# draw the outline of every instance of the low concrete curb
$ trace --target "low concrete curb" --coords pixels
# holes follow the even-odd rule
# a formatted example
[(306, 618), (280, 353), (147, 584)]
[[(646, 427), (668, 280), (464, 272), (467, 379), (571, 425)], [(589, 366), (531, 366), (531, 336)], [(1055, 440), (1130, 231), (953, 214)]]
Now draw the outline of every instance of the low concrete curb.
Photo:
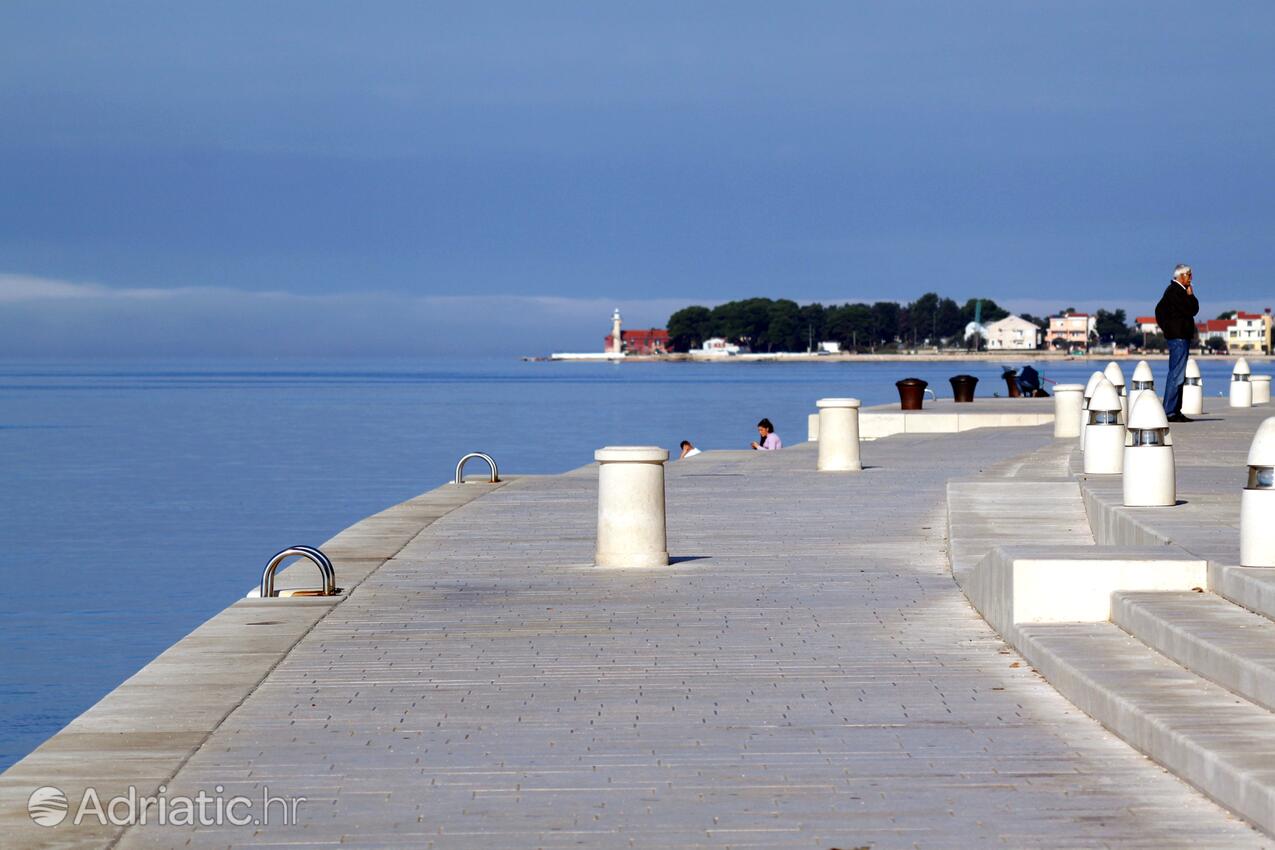
[(1028, 427), (1054, 423), (1053, 399), (1024, 399), (1011, 402), (1014, 409), (1006, 410), (1005, 400), (987, 401), (957, 404), (948, 400), (932, 402), (928, 408), (918, 411), (901, 411), (897, 404), (874, 406), (863, 410), (860, 415), (860, 439), (870, 441), (898, 434), (953, 434), (981, 428)]

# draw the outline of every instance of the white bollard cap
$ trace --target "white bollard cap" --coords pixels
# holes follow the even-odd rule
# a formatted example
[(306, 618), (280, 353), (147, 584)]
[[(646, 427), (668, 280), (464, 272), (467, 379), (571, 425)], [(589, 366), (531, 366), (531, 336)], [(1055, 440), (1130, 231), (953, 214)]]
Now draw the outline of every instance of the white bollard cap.
[(595, 451), (595, 460), (601, 462), (663, 462), (668, 460), (669, 456), (668, 450), (657, 446), (619, 446), (615, 447), (605, 447)]
[(1201, 378), (1201, 373), (1198, 364), (1195, 359), (1192, 357), (1188, 359), (1185, 369), (1185, 378)]
[(1251, 381), (1256, 382), (1268, 382), (1272, 380), (1272, 376), (1268, 375), (1251, 375)]
[(1138, 362), (1131, 379), (1135, 382), (1140, 382), (1153, 381), (1153, 373), (1147, 361), (1143, 360)]
[(817, 400), (816, 404), (817, 408), (858, 408), (862, 405), (859, 399), (851, 398), (826, 398)]
[(1139, 394), (1129, 415), (1128, 429), (1133, 430), (1142, 430), (1168, 428), (1169, 424), (1161, 402), (1155, 393), (1148, 391)]
[(1246, 359), (1241, 357), (1237, 360), (1233, 370), (1233, 375), (1247, 375), (1251, 374), (1251, 369)]
[(1094, 371), (1089, 379), (1085, 388), (1084, 395), (1085, 399), (1091, 398), (1099, 382), (1104, 379), (1105, 375), (1102, 371)]
[(1090, 400), (1089, 411), (1108, 412), (1122, 410), (1119, 395), (1116, 389), (1105, 377), (1097, 386)]
[(1110, 361), (1104, 369), (1104, 375), (1111, 384), (1118, 389), (1125, 387), (1125, 380), (1123, 372), (1119, 364), (1114, 361)]
[(1275, 466), (1275, 416), (1264, 420), (1259, 427), (1252, 442), (1247, 459), (1247, 466)]

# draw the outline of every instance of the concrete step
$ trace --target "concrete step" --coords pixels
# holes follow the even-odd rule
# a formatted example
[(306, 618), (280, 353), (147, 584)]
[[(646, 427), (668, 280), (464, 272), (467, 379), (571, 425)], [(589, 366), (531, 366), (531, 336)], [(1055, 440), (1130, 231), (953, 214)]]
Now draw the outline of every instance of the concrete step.
[(1145, 548), (1053, 545), (994, 546), (973, 569), (957, 578), (964, 593), (981, 615), (1012, 645), (1016, 645), (1016, 629), (1023, 624), (1058, 622), (1105, 622), (1110, 619), (1113, 594), (1117, 591), (1190, 591), (1207, 583), (1206, 562), (1169, 545)]
[(1026, 624), (1018, 626), (1016, 645), (1027, 660), (1070, 701), (1146, 755), (1267, 832), (1275, 834), (1275, 714), (1188, 671), (1110, 623), (1079, 623), (1071, 624)]
[(1275, 709), (1275, 623), (1211, 593), (1177, 592), (1119, 592), (1112, 595), (1112, 622), (1157, 651), (1186, 668), (1268, 709)]
[(1229, 566), (1211, 562), (1209, 566), (1209, 590), (1249, 610), (1275, 621), (1275, 569), (1254, 567)]

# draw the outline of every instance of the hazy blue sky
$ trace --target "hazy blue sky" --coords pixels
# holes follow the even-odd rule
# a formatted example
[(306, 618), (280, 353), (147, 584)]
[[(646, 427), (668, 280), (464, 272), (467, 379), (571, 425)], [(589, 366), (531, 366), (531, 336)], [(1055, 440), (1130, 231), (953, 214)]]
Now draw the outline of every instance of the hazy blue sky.
[(1178, 2), (580, 3), (61, 2), (4, 0), (0, 23), (0, 353), (408, 353), (483, 347), (498, 354), (598, 347), (616, 303), (631, 326), (662, 324), (672, 307), (755, 295), (829, 301), (912, 298), (929, 289), (960, 298), (985, 294), (1021, 311), (1108, 305), (1148, 311), (1175, 262), (1192, 262), (1206, 311), (1275, 306), (1271, 288), (1275, 187), (1275, 4)]

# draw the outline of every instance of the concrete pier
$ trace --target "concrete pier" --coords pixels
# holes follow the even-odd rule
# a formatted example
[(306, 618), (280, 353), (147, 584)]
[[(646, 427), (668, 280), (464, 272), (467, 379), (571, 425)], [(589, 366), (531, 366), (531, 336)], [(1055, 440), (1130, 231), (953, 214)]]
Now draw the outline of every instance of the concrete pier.
[[(1036, 508), (1094, 543), (1072, 465), (1075, 440), (1054, 441), (1046, 408), (1012, 401), (1002, 415), (1041, 417), (1034, 426), (896, 434), (874, 442), (869, 466), (854, 476), (820, 475), (812, 443), (773, 452), (711, 452), (667, 469), (669, 567), (652, 572), (593, 569), (598, 479), (596, 465), (554, 476), (439, 489), (331, 540), (343, 596), (323, 606), (264, 600), (230, 608), (0, 778), (0, 831), (17, 846), (152, 848), (277, 846), (438, 847), (886, 847), (1267, 846), (1262, 834), (1086, 715), (1043, 678), (971, 607), (951, 571), (980, 540), (949, 538), (949, 485), (1051, 479), (1053, 484), (1004, 503), (1003, 528), (989, 507), (984, 526), (1011, 539), (1037, 535), (1014, 520)], [(192, 795), (221, 785), (227, 794), (305, 796), (295, 824), (200, 827), (149, 824), (116, 829), (34, 826), (25, 809), (31, 788), (61, 783), (71, 799), (90, 781), (106, 795), (134, 782), (147, 794)], [(1183, 494), (1196, 479), (1184, 469)]]

